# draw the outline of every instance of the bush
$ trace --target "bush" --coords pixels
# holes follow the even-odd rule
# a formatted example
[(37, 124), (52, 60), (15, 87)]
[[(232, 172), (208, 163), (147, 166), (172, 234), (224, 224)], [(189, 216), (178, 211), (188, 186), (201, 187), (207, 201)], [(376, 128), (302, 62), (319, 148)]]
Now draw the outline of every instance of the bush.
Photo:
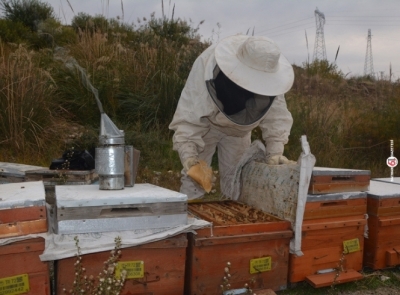
[(30, 38), (31, 34), (32, 34), (30, 30), (21, 23), (19, 22), (14, 22), (10, 20), (4, 19), (0, 19), (0, 37), (1, 41), (6, 42), (13, 43), (17, 43), (17, 44), (26, 42), (26, 40)]
[(0, 8), (3, 12), (6, 19), (16, 23), (19, 22), (23, 24), (27, 27), (31, 29), (31, 31), (36, 32), (40, 23), (50, 18), (54, 18), (54, 12), (52, 7), (47, 3), (42, 2), (38, 0), (0, 0)]

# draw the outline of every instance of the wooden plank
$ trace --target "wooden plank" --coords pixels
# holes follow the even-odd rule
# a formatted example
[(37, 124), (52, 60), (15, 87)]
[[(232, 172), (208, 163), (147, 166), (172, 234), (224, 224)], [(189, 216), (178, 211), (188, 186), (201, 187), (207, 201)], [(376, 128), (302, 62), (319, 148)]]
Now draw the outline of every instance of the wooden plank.
[(258, 295), (276, 295), (276, 294), (273, 290), (269, 289), (261, 289), (263, 290), (259, 289), (261, 290), (256, 290), (257, 294)]
[(48, 168), (46, 167), (28, 165), (16, 163), (2, 162), (0, 162), (0, 175), (2, 176), (9, 177), (24, 178), (25, 176), (25, 172), (31, 170), (44, 170)]
[(310, 180), (309, 193), (312, 194), (329, 193), (346, 192), (363, 191), (367, 191), (369, 187), (370, 181), (370, 175), (356, 175), (344, 174), (339, 171), (325, 172), (328, 173), (332, 173), (329, 175), (312, 175)]
[(367, 191), (369, 188), (369, 182), (343, 183), (337, 182), (339, 183), (310, 183), (308, 194), (313, 194), (336, 193), (344, 192), (348, 192)]
[(15, 183), (23, 182), (25, 181), (25, 177), (23, 176), (19, 177), (15, 176), (12, 176), (0, 175), (0, 184)]
[(337, 245), (343, 247), (343, 241), (350, 240), (358, 238), (361, 245), (364, 239), (364, 226), (349, 226), (347, 227), (343, 227), (327, 229), (307, 231), (302, 231), (302, 250), (307, 250), (314, 249), (318, 247), (325, 248), (330, 246)]
[(200, 238), (196, 239), (195, 246), (207, 246), (227, 244), (238, 243), (254, 242), (265, 241), (275, 239), (290, 238), (293, 236), (293, 232), (288, 230), (289, 231), (280, 231), (274, 232), (246, 234), (240, 235), (230, 236), (214, 237)]
[(330, 286), (354, 281), (363, 279), (363, 275), (355, 270), (349, 269), (349, 270), (342, 272), (340, 272), (338, 277), (336, 277), (336, 272), (329, 273), (323, 274), (319, 274), (307, 276), (306, 281), (311, 284), (314, 288), (318, 288)]
[(45, 248), (44, 238), (32, 238), (34, 239), (29, 239), (23, 240), (16, 242), (0, 246), (0, 255), (19, 254), (26, 252), (43, 252)]
[(389, 267), (394, 267), (398, 265), (400, 265), (400, 245), (399, 247), (395, 247), (391, 250), (387, 250), (386, 253), (386, 265)]
[(171, 202), (169, 203), (159, 203), (137, 204), (98, 206), (76, 207), (57, 207), (57, 221), (66, 220), (72, 220), (84, 218), (85, 219), (110, 218), (121, 217), (147, 216), (162, 215), (187, 213), (187, 202)]
[(348, 200), (322, 201), (320, 202), (307, 202), (305, 208), (304, 216), (303, 220), (331, 217), (352, 216), (361, 214), (365, 214), (367, 211), (367, 199), (350, 199)]
[(323, 218), (303, 221), (302, 227), (302, 231), (316, 230), (336, 228), (342, 227), (355, 226), (363, 226), (367, 224), (367, 220), (366, 220), (364, 215), (357, 215), (353, 216), (349, 216), (330, 218)]
[(33, 273), (37, 273), (48, 272), (48, 263), (40, 261), (39, 255), (43, 253), (45, 246), (45, 242), (43, 238), (37, 238), (33, 239), (29, 239), (0, 246), (0, 260), (3, 266), (4, 267), (0, 267), (0, 278), (5, 277), (18, 275), (26, 273), (30, 274)]
[(87, 184), (91, 183), (99, 177), (95, 172), (95, 170), (52, 170), (46, 169), (48, 170), (31, 170), (25, 172), (25, 181), (35, 181), (42, 180), (46, 184), (56, 184), (60, 183), (69, 184), (76, 184), (76, 182), (81, 182)]
[(0, 238), (6, 238), (31, 234), (47, 232), (47, 219), (38, 219), (40, 220), (24, 221), (4, 224), (0, 224)]
[[(305, 280), (307, 276), (312, 275), (320, 271), (331, 269), (336, 269), (340, 264), (340, 260), (343, 254), (343, 244), (333, 243), (331, 244), (326, 244), (323, 246), (319, 245), (307, 250), (302, 250), (304, 256), (297, 256), (294, 254), (290, 254), (289, 271), (289, 281), (292, 283), (300, 282)], [(349, 269), (362, 270), (363, 264), (363, 257), (362, 244), (361, 246), (361, 250), (344, 255), (344, 260), (341, 266), (345, 269)]]
[(46, 219), (47, 214), (46, 213), (46, 207), (44, 206), (31, 206), (33, 207), (15, 208), (0, 210), (0, 224), (8, 223), (12, 223), (20, 221), (27, 221), (41, 219)]
[(213, 226), (209, 228), (203, 228), (196, 231), (198, 237), (225, 236), (230, 236), (255, 233), (268, 232), (287, 230), (291, 230), (290, 222), (284, 221), (279, 222), (264, 223), (246, 224), (239, 224), (227, 226)]
[(385, 226), (400, 225), (400, 216), (384, 216), (379, 219), (379, 226), (381, 227)]
[(367, 202), (368, 214), (372, 215), (381, 216), (400, 215), (400, 197), (398, 198), (391, 198), (383, 199), (379, 200), (374, 198), (367, 198)]
[[(136, 279), (128, 279), (120, 295), (143, 294), (161, 294), (169, 295), (184, 294), (184, 279), (186, 252), (186, 247), (177, 246), (176, 242), (181, 246), (183, 239), (187, 242), (186, 233), (175, 237), (168, 238), (159, 245), (170, 245), (166, 248), (147, 244), (145, 245), (126, 248), (121, 249), (121, 253), (120, 262), (129, 261), (144, 261), (144, 277)], [(76, 261), (75, 257), (62, 259), (55, 262), (55, 275), (57, 279), (56, 294), (63, 294), (63, 288), (68, 290), (72, 288), (74, 279), (74, 265)], [(82, 255), (82, 265), (85, 267), (87, 276), (93, 275), (95, 278), (103, 270), (104, 262), (108, 259), (110, 255), (109, 251)]]

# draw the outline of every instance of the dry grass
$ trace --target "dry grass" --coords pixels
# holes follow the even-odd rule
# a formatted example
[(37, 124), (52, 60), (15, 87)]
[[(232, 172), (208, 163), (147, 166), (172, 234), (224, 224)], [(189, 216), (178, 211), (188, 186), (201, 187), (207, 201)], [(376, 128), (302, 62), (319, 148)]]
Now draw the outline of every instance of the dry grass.
[(11, 48), (0, 42), (0, 141), (2, 149), (2, 157), (5, 158), (9, 157), (21, 162), (40, 162), (50, 146), (59, 148), (60, 142), (57, 132), (68, 128), (65, 120), (56, 117), (56, 112), (57, 107), (53, 105), (54, 82), (49, 72), (36, 66), (38, 55), (35, 51), (30, 51), (22, 45), (16, 46)]
[(312, 152), (316, 157), (318, 166), (372, 170), (372, 177), (388, 177), (388, 169), (386, 165), (386, 158), (390, 156), (389, 145), (391, 138), (395, 143), (400, 141), (400, 135), (396, 126), (400, 123), (398, 112), (396, 108), (400, 103), (400, 88), (397, 83), (391, 84), (384, 81), (367, 82), (355, 79), (326, 79), (318, 75), (310, 76), (302, 69), (297, 68), (295, 83), (292, 90), (287, 94), (288, 107), (294, 118), (294, 123), (291, 133), (290, 142), (287, 147), (287, 154), (293, 158), (297, 158), (300, 153), (298, 139), (303, 134), (307, 135)]

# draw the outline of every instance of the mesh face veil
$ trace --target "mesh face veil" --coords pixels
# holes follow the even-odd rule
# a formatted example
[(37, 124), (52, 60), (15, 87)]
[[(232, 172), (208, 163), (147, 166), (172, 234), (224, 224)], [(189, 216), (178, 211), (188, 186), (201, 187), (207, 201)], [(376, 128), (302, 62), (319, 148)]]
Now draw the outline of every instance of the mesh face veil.
[(220, 100), (224, 107), (224, 113), (228, 115), (232, 115), (237, 113), (245, 109), (246, 105), (246, 101), (251, 98), (255, 95), (253, 93), (239, 86), (232, 81), (221, 71), (220, 71), (214, 81), (217, 97)]

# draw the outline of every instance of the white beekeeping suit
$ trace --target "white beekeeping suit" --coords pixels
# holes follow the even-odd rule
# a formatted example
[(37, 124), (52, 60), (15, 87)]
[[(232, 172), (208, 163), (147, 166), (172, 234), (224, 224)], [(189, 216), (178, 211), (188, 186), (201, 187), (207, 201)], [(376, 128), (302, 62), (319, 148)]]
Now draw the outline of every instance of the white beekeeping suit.
[(284, 95), (292, 86), (294, 78), (293, 68), (273, 41), (265, 37), (237, 35), (223, 39), (216, 45), (212, 45), (199, 56), (194, 63), (182, 93), (174, 116), (169, 128), (175, 132), (173, 138), (173, 149), (178, 151), (183, 167), (181, 192), (187, 195), (189, 199), (201, 198), (205, 192), (202, 188), (185, 173), (201, 159), (209, 165), (217, 147), (218, 151), (219, 172), (221, 179), (221, 190), (224, 195), (227, 191), (227, 187), (231, 182), (235, 166), (246, 149), (251, 145), (251, 131), (259, 125), (266, 145), (267, 164), (284, 164), (289, 161), (283, 156), (284, 146), (287, 142), (293, 121), (292, 117), (287, 107)]

